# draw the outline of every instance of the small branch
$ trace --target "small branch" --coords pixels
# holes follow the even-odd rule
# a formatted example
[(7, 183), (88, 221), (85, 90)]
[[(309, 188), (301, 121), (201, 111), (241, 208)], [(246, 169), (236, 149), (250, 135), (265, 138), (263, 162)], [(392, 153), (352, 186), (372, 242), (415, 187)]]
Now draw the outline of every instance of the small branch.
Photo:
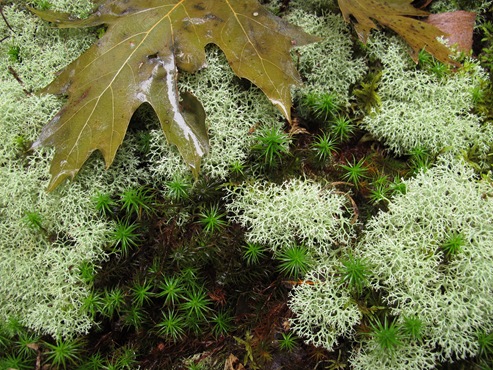
[[(3, 7), (0, 7), (0, 13), (3, 19), (7, 26), (10, 30), (11, 31), (14, 33), (14, 31), (12, 27), (10, 25), (5, 16), (3, 12)], [(9, 37), (8, 36), (4, 38), (0, 41), (0, 42), (4, 41), (4, 40)]]
[(347, 193), (340, 191), (335, 191), (334, 193), (343, 195), (344, 196), (351, 202), (353, 210), (354, 215), (352, 219), (351, 220), (351, 224), (354, 225), (358, 219), (359, 217), (359, 210), (356, 203), (352, 197)]
[[(8, 71), (21, 86), (24, 87), (24, 83), (21, 78), (20, 78), (18, 74), (13, 68), (14, 67), (9, 66), (8, 69)], [(26, 95), (30, 96), (31, 94), (31, 92), (30, 92), (24, 88), (23, 87), (23, 91), (27, 94)]]

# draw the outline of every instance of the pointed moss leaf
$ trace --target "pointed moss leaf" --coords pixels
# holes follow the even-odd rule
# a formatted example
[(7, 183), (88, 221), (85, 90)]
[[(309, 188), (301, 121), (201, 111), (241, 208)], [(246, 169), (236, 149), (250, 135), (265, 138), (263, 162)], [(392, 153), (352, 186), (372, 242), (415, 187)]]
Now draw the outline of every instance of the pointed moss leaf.
[(111, 165), (117, 150), (123, 140), (131, 116), (142, 103), (149, 103), (156, 112), (168, 141), (177, 146), (185, 161), (198, 173), (201, 158), (208, 150), (204, 111), (200, 103), (190, 94), (179, 97), (176, 86), (178, 70), (193, 73), (205, 66), (205, 45), (212, 43), (220, 47), (225, 54), (235, 74), (250, 81), (260, 88), (289, 121), (291, 104), (290, 86), (299, 83), (300, 79), (289, 52), (293, 45), (303, 45), (318, 40), (271, 14), (255, 0), (107, 0), (88, 19), (76, 20), (64, 14), (33, 10), (38, 16), (61, 27), (86, 27), (104, 24), (108, 27), (102, 38), (76, 60), (63, 70), (53, 82), (42, 91), (69, 96), (66, 105), (46, 126), (33, 146), (54, 146), (56, 150), (52, 163), (49, 190), (54, 189), (67, 178), (73, 178), (93, 151), (98, 150), (102, 152), (107, 166)]
[(457, 64), (450, 59), (450, 50), (436, 38), (444, 35), (444, 33), (434, 26), (409, 16), (423, 17), (429, 15), (425, 11), (417, 9), (411, 5), (414, 0), (338, 0), (339, 6), (344, 18), (347, 22), (352, 21), (360, 39), (365, 44), (372, 29), (378, 29), (375, 21), (379, 24), (389, 28), (401, 36), (412, 49), (411, 56), (416, 63), (417, 57), (420, 50), (424, 49), (442, 62), (452, 64)]

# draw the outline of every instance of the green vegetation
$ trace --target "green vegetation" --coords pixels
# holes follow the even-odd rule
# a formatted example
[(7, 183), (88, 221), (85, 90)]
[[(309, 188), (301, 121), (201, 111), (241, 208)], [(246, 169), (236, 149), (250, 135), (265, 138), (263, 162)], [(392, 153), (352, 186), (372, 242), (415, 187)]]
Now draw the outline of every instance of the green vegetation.
[(342, 259), (341, 262), (342, 266), (340, 268), (341, 279), (344, 284), (347, 284), (350, 289), (354, 289), (358, 294), (361, 294), (363, 290), (368, 284), (368, 277), (370, 274), (370, 270), (365, 261), (350, 254), (347, 258)]
[(375, 205), (383, 202), (387, 202), (389, 201), (388, 197), (390, 196), (390, 190), (387, 184), (383, 184), (377, 181), (373, 182), (373, 187), (369, 196), (369, 200)]
[(477, 334), (477, 339), (479, 346), (479, 355), (482, 356), (489, 357), (493, 355), (493, 333), (487, 333), (483, 331), (479, 331)]
[(416, 316), (411, 316), (409, 317), (405, 317), (402, 326), (402, 333), (410, 339), (414, 341), (420, 341), (423, 337), (423, 321)]
[[(433, 1), (431, 10), (459, 8), (478, 11), (473, 56), (457, 56), (462, 65), (454, 67), (441, 63), (423, 49), (415, 65), (402, 42), (385, 31), (372, 33), (368, 45), (362, 45), (339, 14), (337, 2), (330, 0), (292, 0), (288, 2), (262, 1), (282, 17), (321, 38), (320, 42), (294, 48), (293, 57), (304, 85), (293, 88), (292, 126), (254, 84), (235, 76), (222, 52), (211, 44), (206, 51), (207, 67), (195, 73), (178, 72), (180, 90), (193, 93), (203, 102), (211, 147), (195, 180), (174, 146), (168, 144), (154, 114), (144, 107), (135, 114), (113, 163), (108, 169), (97, 150), (74, 179), (47, 194), (52, 149), (30, 150), (41, 129), (63, 105), (57, 96), (35, 93), (104, 33), (105, 29), (56, 29), (9, 0), (1, 7), (8, 23), (0, 22), (0, 81), (0, 193), (0, 369), (197, 369), (218, 370), (235, 361), (250, 369), (315, 368), (364, 370), (485, 369), (493, 367), (493, 251), (493, 188), (493, 91), (490, 80), (493, 66), (493, 19), (490, 1)], [(27, 2), (36, 9), (67, 10), (84, 19), (91, 11), (90, 1), (51, 0)]]
[(447, 235), (446, 241), (442, 244), (441, 248), (445, 253), (447, 257), (450, 257), (462, 252), (462, 249), (466, 242), (463, 235), (460, 233), (454, 232), (449, 235)]
[(181, 306), (182, 310), (186, 312), (186, 316), (189, 318), (204, 319), (206, 318), (206, 314), (210, 309), (210, 300), (207, 296), (206, 291), (202, 288), (192, 288), (192, 290), (187, 292), (184, 297), (184, 301)]
[(315, 152), (316, 158), (321, 162), (327, 161), (338, 148), (336, 143), (334, 139), (330, 135), (326, 134), (322, 134), (317, 136), (315, 141), (312, 144), (312, 148)]
[(156, 295), (159, 297), (164, 297), (164, 305), (176, 305), (183, 296), (184, 290), (182, 286), (181, 279), (175, 276), (164, 276), (162, 281), (159, 286), (160, 292)]
[(53, 4), (51, 3), (47, 0), (33, 0), (35, 7), (40, 10), (48, 10), (52, 8)]
[(168, 311), (167, 313), (163, 313), (161, 321), (157, 325), (158, 330), (157, 334), (171, 340), (176, 341), (180, 340), (184, 336), (185, 332), (185, 320), (183, 316), (179, 316), (179, 314), (174, 311)]
[(289, 352), (294, 350), (297, 345), (297, 339), (292, 332), (288, 332), (290, 333), (281, 333), (281, 338), (279, 341), (279, 346), (281, 350), (287, 351)]
[(77, 339), (73, 340), (63, 340), (58, 338), (55, 343), (50, 343), (46, 342), (44, 344), (47, 349), (46, 356), (46, 362), (53, 367), (65, 369), (76, 365), (80, 363), (82, 358), (81, 354), (83, 350), (83, 343)]
[(175, 201), (180, 201), (184, 200), (188, 198), (188, 193), (190, 189), (191, 185), (186, 179), (178, 176), (166, 183), (166, 195), (170, 198)]
[(330, 122), (330, 129), (333, 136), (338, 139), (338, 141), (342, 143), (348, 141), (354, 132), (356, 128), (354, 124), (348, 116), (338, 115)]
[(92, 199), (93, 200), (95, 209), (99, 212), (104, 216), (106, 217), (110, 217), (114, 212), (114, 208), (116, 207), (116, 203), (112, 198), (110, 194), (98, 192)]
[(8, 51), (7, 50), (7, 55), (8, 55), (11, 62), (19, 62), (21, 61), (20, 52), (20, 47), (16, 45), (11, 45)]
[(266, 253), (267, 249), (263, 246), (255, 243), (246, 243), (245, 247), (244, 245), (243, 257), (247, 264), (247, 265), (251, 265), (258, 264), (262, 258), (266, 257)]
[(34, 230), (38, 230), (40, 231), (44, 230), (43, 226), (42, 225), (42, 217), (39, 213), (35, 212), (26, 212), (25, 217), (24, 215), (23, 220), (28, 227)]
[(103, 303), (102, 313), (107, 316), (111, 318), (114, 314), (119, 312), (122, 308), (124, 303), (124, 295), (123, 291), (119, 288), (114, 288), (110, 290), (105, 290), (104, 294)]
[(218, 204), (205, 209), (199, 213), (199, 220), (202, 225), (205, 232), (211, 234), (220, 230), (224, 228), (227, 223), (224, 219), (225, 214), (220, 213)]
[(356, 161), (353, 157), (353, 161), (351, 162), (348, 161), (346, 165), (341, 165), (341, 168), (345, 170), (345, 172), (342, 177), (349, 182), (353, 184), (356, 188), (360, 187), (362, 182), (367, 176), (368, 170), (365, 166), (365, 158), (363, 158), (358, 161)]
[(113, 252), (120, 253), (125, 256), (129, 254), (131, 247), (136, 247), (138, 243), (139, 235), (136, 231), (139, 229), (139, 225), (136, 223), (130, 223), (127, 221), (118, 220), (116, 224), (115, 228), (111, 236), (114, 243)]
[(149, 302), (150, 302), (153, 295), (154, 295), (152, 291), (153, 287), (151, 283), (147, 282), (144, 281), (143, 283), (139, 283), (135, 284), (132, 288), (132, 293), (133, 297), (132, 302), (135, 305), (139, 307), (144, 305), (144, 303)]
[(303, 277), (310, 268), (311, 263), (311, 259), (309, 255), (308, 249), (302, 245), (295, 245), (287, 248), (283, 250), (275, 257), (279, 262), (278, 270), (284, 275), (288, 277), (294, 278)]
[(387, 318), (385, 318), (382, 324), (378, 319), (370, 324), (371, 330), (370, 334), (375, 340), (378, 344), (381, 350), (388, 355), (393, 356), (396, 352), (398, 348), (401, 344), (401, 334), (399, 326), (394, 322), (388, 322)]
[(225, 311), (219, 311), (212, 316), (211, 321), (213, 325), (212, 332), (215, 337), (224, 336), (228, 334), (233, 328), (232, 324), (233, 318), (229, 312)]
[(338, 112), (340, 108), (335, 94), (327, 93), (317, 94), (309, 93), (303, 97), (301, 104), (302, 107), (306, 109), (310, 112), (318, 119), (323, 121), (327, 121), (331, 118)]
[(122, 210), (129, 216), (136, 215), (139, 220), (144, 213), (148, 215), (153, 212), (153, 197), (149, 190), (144, 187), (140, 187), (138, 188), (131, 188), (126, 190), (121, 194), (120, 199), (122, 206)]
[(90, 316), (91, 318), (95, 319), (98, 313), (99, 313), (103, 312), (104, 306), (104, 301), (102, 295), (98, 292), (89, 292), (88, 296), (84, 299), (82, 307)]
[(282, 131), (279, 127), (274, 127), (270, 128), (266, 127), (261, 129), (257, 138), (257, 143), (251, 148), (258, 153), (261, 160), (269, 167), (275, 166), (283, 157), (285, 155), (289, 153), (289, 146), (290, 140), (287, 134)]

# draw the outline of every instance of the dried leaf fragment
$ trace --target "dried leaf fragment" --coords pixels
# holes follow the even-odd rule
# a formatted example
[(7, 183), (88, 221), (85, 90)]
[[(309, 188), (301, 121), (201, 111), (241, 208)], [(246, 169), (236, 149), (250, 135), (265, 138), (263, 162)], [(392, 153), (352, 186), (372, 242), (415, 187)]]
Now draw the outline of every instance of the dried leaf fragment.
[(437, 37), (444, 36), (443, 32), (434, 26), (423, 21), (411, 17), (421, 17), (428, 16), (428, 12), (416, 8), (411, 5), (412, 0), (338, 0), (339, 6), (346, 22), (353, 22), (359, 38), (363, 43), (366, 43), (371, 30), (378, 28), (376, 22), (381, 25), (389, 28), (401, 36), (411, 48), (411, 56), (416, 63), (419, 50), (425, 49), (437, 59), (445, 63), (456, 64), (450, 57), (450, 49), (437, 40)]
[(225, 363), (224, 370), (245, 370), (245, 368), (241, 362), (239, 360), (234, 354), (230, 354)]

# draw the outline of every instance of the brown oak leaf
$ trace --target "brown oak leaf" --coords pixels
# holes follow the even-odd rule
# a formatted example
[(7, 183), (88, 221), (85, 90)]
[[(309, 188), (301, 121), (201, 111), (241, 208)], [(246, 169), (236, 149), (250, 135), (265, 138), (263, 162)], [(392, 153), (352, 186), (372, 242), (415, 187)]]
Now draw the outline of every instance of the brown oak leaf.
[(113, 161), (117, 150), (124, 138), (131, 116), (142, 103), (149, 103), (155, 110), (168, 141), (177, 146), (183, 158), (197, 176), (202, 156), (209, 150), (204, 111), (199, 101), (190, 94), (179, 95), (176, 87), (178, 71), (193, 73), (205, 66), (205, 45), (215, 44), (224, 52), (235, 74), (252, 82), (263, 91), (290, 122), (291, 102), (290, 86), (299, 83), (300, 79), (290, 55), (290, 49), (295, 45), (302, 45), (318, 40), (272, 14), (255, 0), (107, 0), (89, 18), (81, 20), (73, 19), (67, 14), (32, 10), (45, 20), (55, 23), (59, 27), (87, 27), (105, 24), (107, 29), (103, 37), (67, 67), (42, 92), (66, 95), (68, 100), (64, 107), (44, 128), (33, 149), (42, 145), (56, 147), (50, 170), (52, 176), (48, 190), (54, 189), (67, 178), (73, 178), (93, 151), (99, 150), (103, 155), (107, 168)]
[(425, 49), (437, 59), (445, 63), (456, 64), (450, 57), (450, 49), (439, 41), (438, 42), (437, 37), (444, 36), (444, 33), (436, 27), (421, 20), (410, 17), (423, 17), (428, 16), (428, 12), (416, 8), (411, 4), (413, 0), (337, 0), (345, 21), (353, 23), (359, 38), (364, 43), (366, 43), (371, 30), (378, 28), (376, 22), (381, 25), (389, 28), (401, 36), (411, 48), (411, 57), (417, 62), (418, 54), (420, 50)]

